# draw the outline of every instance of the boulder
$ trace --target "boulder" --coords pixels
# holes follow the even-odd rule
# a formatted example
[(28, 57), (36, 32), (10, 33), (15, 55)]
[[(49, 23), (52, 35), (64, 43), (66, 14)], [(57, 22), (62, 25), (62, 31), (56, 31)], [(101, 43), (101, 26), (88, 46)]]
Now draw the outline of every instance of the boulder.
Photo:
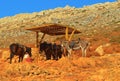
[(99, 54), (101, 56), (105, 54), (107, 49), (106, 49), (104, 48), (109, 48), (109, 47), (111, 48), (107, 50), (109, 50), (110, 51), (111, 49), (111, 54), (113, 50), (112, 51), (113, 48), (110, 43), (106, 43), (106, 44), (101, 45), (96, 48), (95, 52)]
[(101, 56), (105, 55), (104, 54), (103, 46), (101, 44), (100, 46), (96, 48), (95, 52), (99, 54)]

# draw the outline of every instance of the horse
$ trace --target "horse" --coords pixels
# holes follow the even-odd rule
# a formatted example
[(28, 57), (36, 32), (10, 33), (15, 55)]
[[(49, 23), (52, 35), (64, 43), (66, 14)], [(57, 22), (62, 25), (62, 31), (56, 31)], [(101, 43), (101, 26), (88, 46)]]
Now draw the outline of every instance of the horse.
[(30, 57), (32, 56), (31, 49), (30, 47), (25, 46), (18, 43), (13, 43), (9, 46), (10, 52), (10, 65), (12, 63), (12, 59), (14, 56), (15, 55), (19, 56), (19, 58), (18, 62), (22, 62), (23, 58), (26, 52), (27, 53), (28, 53)]
[(61, 46), (65, 48), (66, 48), (66, 49), (68, 52), (68, 58), (71, 54), (72, 50), (77, 50), (81, 49), (82, 51), (82, 57), (86, 57), (86, 52), (89, 45), (89, 42), (84, 40), (81, 40), (79, 37), (78, 40), (70, 41), (62, 41)]
[(40, 51), (39, 49), (40, 53), (43, 51), (44, 51), (46, 56), (46, 60), (50, 60), (52, 55), (53, 59), (53, 60), (57, 60), (62, 57), (61, 45), (51, 44), (53, 43), (48, 43), (45, 41), (41, 43), (40, 44)]

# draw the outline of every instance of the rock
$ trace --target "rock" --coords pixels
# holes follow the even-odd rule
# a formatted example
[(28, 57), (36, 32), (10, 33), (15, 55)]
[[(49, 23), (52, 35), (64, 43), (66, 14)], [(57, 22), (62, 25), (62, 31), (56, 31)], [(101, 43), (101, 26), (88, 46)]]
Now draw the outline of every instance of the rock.
[(105, 55), (104, 54), (103, 46), (101, 44), (100, 46), (96, 48), (95, 52), (96, 52), (101, 56)]

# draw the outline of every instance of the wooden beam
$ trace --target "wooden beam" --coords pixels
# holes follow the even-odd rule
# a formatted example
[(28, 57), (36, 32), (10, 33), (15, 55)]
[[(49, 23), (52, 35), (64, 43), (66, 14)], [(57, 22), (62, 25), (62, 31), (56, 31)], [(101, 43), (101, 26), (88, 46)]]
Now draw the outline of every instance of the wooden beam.
[(68, 27), (66, 27), (65, 36), (66, 40), (68, 40)]
[(36, 43), (35, 47), (38, 47), (38, 41), (39, 39), (38, 38), (39, 36), (37, 31), (36, 34)]
[(69, 41), (71, 41), (73, 34), (74, 36), (75, 29), (74, 29), (71, 34), (69, 38)]
[(45, 36), (45, 32), (42, 36), (40, 41), (39, 42), (40, 44)]
[[(39, 42), (39, 44), (40, 44), (45, 36), (45, 33), (44, 33), (41, 38)], [(39, 54), (37, 54), (37, 64), (39, 61)], [(36, 47), (40, 49), (40, 46)], [(38, 51), (39, 53), (39, 50)]]

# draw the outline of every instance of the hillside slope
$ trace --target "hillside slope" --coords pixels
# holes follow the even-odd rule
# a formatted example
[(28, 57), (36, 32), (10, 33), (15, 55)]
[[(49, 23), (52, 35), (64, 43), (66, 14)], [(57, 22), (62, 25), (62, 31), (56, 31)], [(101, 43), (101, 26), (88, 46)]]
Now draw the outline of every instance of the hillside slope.
[[(57, 8), (52, 10), (48, 10), (40, 12), (36, 12), (31, 14), (20, 14), (10, 17), (8, 17), (0, 19), (0, 81), (54, 81), (119, 81), (120, 79), (120, 2), (114, 2), (112, 3), (97, 4), (90, 6), (86, 6), (83, 8), (76, 8), (67, 6), (64, 8)], [(24, 28), (31, 27), (35, 27), (40, 25), (44, 23), (56, 23), (68, 25), (74, 27), (75, 27), (81, 31), (82, 33), (78, 34), (73, 37), (75, 39), (79, 37), (82, 39), (87, 40), (91, 43), (90, 44), (87, 50), (87, 57), (82, 57), (81, 50), (73, 51), (69, 58), (67, 57), (62, 56), (62, 58), (56, 61), (57, 60), (45, 60), (45, 55), (38, 52), (38, 48), (36, 48), (33, 46), (35, 43), (35, 33), (33, 32), (24, 30)], [(10, 62), (9, 57), (10, 52), (8, 48), (9, 46), (12, 42), (18, 42), (32, 47), (32, 57), (31, 57), (34, 61), (30, 62), (24, 59), (23, 58), (23, 62), (19, 63), (18, 62), (18, 58), (20, 57), (14, 56), (12, 63), (12, 64), (8, 63)], [(64, 39), (64, 36), (56, 37), (52, 37), (47, 35), (44, 40), (51, 41), (57, 39)], [(41, 32), (40, 35), (41, 37)]]
[[(107, 2), (108, 3), (101, 4), (97, 4), (90, 6), (86, 6), (82, 8), (76, 8), (67, 6), (63, 8), (56, 8), (52, 10), (47, 10), (30, 14), (26, 13), (27, 14), (19, 14), (11, 17), (1, 18), (0, 21), (0, 39), (3, 39), (1, 40), (0, 41), (0, 47), (8, 47), (11, 42), (17, 42), (25, 44), (27, 43), (28, 44), (32, 43), (33, 45), (35, 42), (35, 34), (32, 32), (24, 30), (24, 28), (29, 27), (35, 27), (40, 25), (44, 23), (57, 23), (72, 26), (70, 27), (75, 27), (81, 31), (83, 33), (79, 35), (92, 38), (95, 36), (93, 35), (100, 35), (100, 33), (106, 37), (107, 37), (112, 41), (119, 43), (120, 43), (120, 40), (118, 40), (120, 35), (120, 14), (120, 2), (115, 2), (111, 3)], [(111, 35), (112, 32), (115, 32), (113, 31), (117, 32), (117, 36), (113, 34)]]

